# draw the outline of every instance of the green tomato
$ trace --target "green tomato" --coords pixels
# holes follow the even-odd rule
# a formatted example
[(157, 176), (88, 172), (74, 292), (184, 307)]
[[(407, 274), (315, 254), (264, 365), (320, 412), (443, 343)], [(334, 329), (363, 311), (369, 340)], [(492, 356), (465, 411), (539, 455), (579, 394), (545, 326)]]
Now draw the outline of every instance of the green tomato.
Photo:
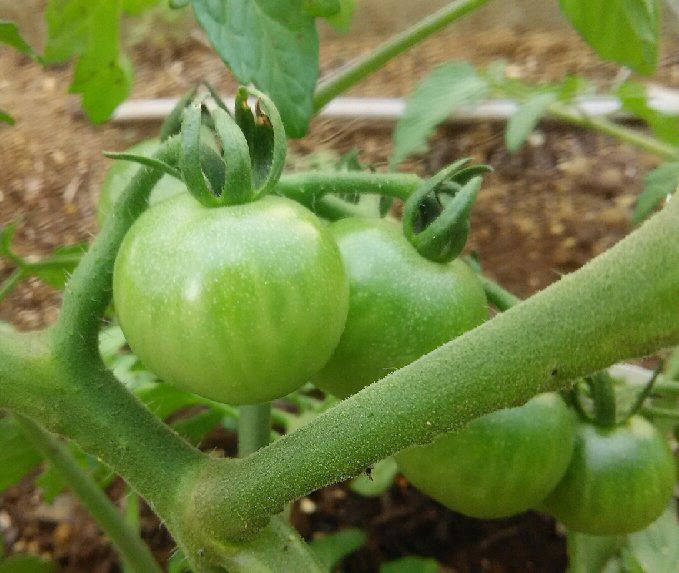
[(522, 406), (498, 411), (474, 420), (459, 432), (443, 435), (430, 444), (410, 448), (399, 453), (396, 457), (401, 472), (415, 487), (454, 511), (476, 518), (498, 518), (511, 516), (532, 508), (546, 497), (557, 485), (567, 470), (574, 446), (574, 418), (565, 403), (557, 393), (540, 394)]
[(337, 245), (325, 225), (299, 203), (272, 195), (244, 205), (215, 208), (203, 207), (187, 192), (153, 205), (136, 221), (124, 239), (115, 263), (113, 278), (114, 305), (127, 342), (146, 367), (168, 383), (216, 401), (234, 404), (254, 404), (278, 398), (298, 388), (323, 366), (338, 343), (346, 319), (348, 307), (348, 283)]
[(336, 238), (349, 276), (350, 288), (349, 313), (342, 338), (330, 361), (312, 380), (318, 387), (336, 396), (343, 398), (380, 379), (478, 325), (488, 318), (487, 302), (481, 284), (471, 269), (459, 259), (445, 265), (425, 260), (406, 239), (398, 226), (387, 221), (357, 218), (348, 218), (330, 225), (330, 229)]
[[(141, 167), (140, 165), (132, 161), (116, 160), (108, 171), (100, 189), (97, 207), (97, 219), (100, 230), (102, 228), (110, 215), (114, 204), (120, 195)], [(162, 200), (180, 193), (187, 192), (187, 188), (184, 182), (166, 174), (160, 180), (152, 190), (148, 203), (152, 205)], [(140, 155), (151, 156), (160, 148), (160, 139), (149, 139), (133, 146), (125, 151)]]
[(603, 428), (586, 421), (579, 422), (576, 429), (576, 439), (573, 457), (564, 478), (555, 489), (543, 502), (540, 508), (548, 512), (572, 531), (596, 535), (622, 535), (643, 529), (657, 519), (666, 508), (672, 496), (676, 478), (674, 459), (668, 443), (654, 426), (642, 417), (634, 416), (625, 422), (612, 428)]

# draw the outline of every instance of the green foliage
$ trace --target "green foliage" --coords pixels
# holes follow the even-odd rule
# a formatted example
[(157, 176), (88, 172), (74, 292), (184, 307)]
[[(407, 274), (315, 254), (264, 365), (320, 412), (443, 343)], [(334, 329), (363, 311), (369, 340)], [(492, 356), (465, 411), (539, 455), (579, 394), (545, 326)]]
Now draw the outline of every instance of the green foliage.
[(399, 120), (394, 133), (394, 151), (391, 161), (392, 166), (398, 164), (411, 153), (425, 151), (427, 140), (432, 134), (435, 127), (462, 105), (473, 105), (488, 94), (488, 82), (478, 75), (473, 67), (465, 62), (453, 62), (436, 69), (418, 84), (408, 101), (403, 117)]
[(367, 540), (367, 535), (359, 529), (355, 528), (348, 528), (341, 531), (315, 539), (309, 543), (309, 545), (320, 561), (328, 570), (332, 570), (335, 565), (344, 557), (360, 548)]
[(10, 416), (0, 417), (0, 493), (17, 482), (27, 473), (39, 465), (42, 461), (42, 457), (33, 446)]
[(614, 61), (626, 66), (643, 75), (650, 75), (654, 72), (657, 63), (660, 28), (659, 8), (656, 0), (559, 0), (562, 12), (590, 46), (604, 59)]
[(337, 14), (325, 18), (338, 32), (343, 33), (348, 32), (355, 8), (355, 0), (339, 0), (340, 10)]
[(15, 555), (0, 562), (0, 573), (52, 573), (56, 570), (53, 563), (39, 557), (31, 555)]
[(340, 0), (302, 0), (302, 10), (309, 15), (313, 17), (320, 17), (327, 18), (338, 15), (341, 9)]
[(15, 123), (14, 119), (8, 114), (7, 113), (0, 110), (0, 123), (7, 123), (11, 125)]
[(302, 11), (301, 0), (226, 0), (222, 3), (208, 0), (192, 0), (192, 5), (197, 20), (206, 33), (216, 51), (240, 83), (245, 85), (252, 83), (272, 99), (280, 112), (288, 137), (301, 137), (306, 133), (312, 112), (312, 99), (318, 75), (318, 37), (313, 17)]
[(644, 187), (643, 192), (639, 195), (632, 218), (632, 224), (636, 225), (642, 222), (653, 210), (662, 201), (669, 195), (674, 192), (679, 184), (679, 162), (672, 162), (664, 164), (647, 174), (644, 180)]
[(122, 0), (122, 10), (127, 13), (134, 16), (140, 14), (146, 10), (158, 4), (159, 0)]
[(32, 49), (32, 48), (21, 35), (16, 24), (5, 20), (0, 20), (0, 42), (8, 44), (21, 52), (29, 56), (40, 63), (44, 63), (42, 57)]
[(649, 107), (648, 102), (647, 90), (646, 86), (629, 81), (623, 83), (615, 90), (615, 94), (620, 100), (624, 109), (646, 122), (656, 136), (661, 140), (675, 146), (679, 146), (679, 116), (665, 114)]
[(367, 468), (365, 473), (353, 479), (350, 485), (352, 491), (366, 497), (373, 497), (378, 496), (386, 491), (391, 486), (398, 471), (397, 463), (392, 456), (378, 462), (370, 468)]
[(557, 100), (557, 93), (549, 91), (544, 93), (538, 93), (530, 97), (508, 121), (505, 133), (505, 142), (507, 149), (510, 153), (515, 151), (527, 138), (534, 129), (539, 121), (545, 114), (549, 105)]

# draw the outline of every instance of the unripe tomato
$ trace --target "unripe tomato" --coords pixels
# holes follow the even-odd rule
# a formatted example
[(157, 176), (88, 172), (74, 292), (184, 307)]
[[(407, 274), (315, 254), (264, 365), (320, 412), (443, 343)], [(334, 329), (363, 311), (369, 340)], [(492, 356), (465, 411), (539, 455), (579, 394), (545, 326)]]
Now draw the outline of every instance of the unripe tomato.
[(406, 365), (488, 319), (487, 303), (481, 284), (471, 269), (460, 260), (445, 264), (431, 262), (422, 257), (408, 241), (396, 224), (377, 219), (349, 218), (329, 225), (337, 241), (349, 277), (350, 287), (349, 315), (339, 344), (329, 361), (312, 380), (318, 387), (342, 398), (354, 393), (371, 383)]
[(655, 427), (641, 416), (632, 416), (628, 421), (611, 428), (603, 428), (587, 421), (577, 423), (574, 453), (571, 462), (563, 479), (551, 494), (542, 502), (541, 507), (565, 525), (569, 530), (595, 535), (622, 535), (643, 529), (657, 519), (668, 506), (676, 480), (675, 465), (672, 453), (667, 442)]
[(217, 401), (235, 404), (252, 404), (276, 399), (298, 388), (323, 366), (338, 343), (347, 316), (348, 283), (337, 245), (325, 226), (309, 210), (286, 198), (268, 196), (249, 204), (215, 208), (203, 207), (187, 192), (156, 204), (139, 217), (125, 237), (116, 260), (113, 278), (114, 303), (120, 324), (130, 346), (147, 368), (170, 384)]
[(574, 418), (568, 407), (558, 394), (546, 393), (535, 397), (523, 406), (501, 410), (473, 420), (460, 432), (443, 435), (430, 444), (410, 448), (399, 453), (396, 457), (401, 472), (415, 487), (452, 510), (475, 518), (496, 518), (512, 516), (532, 508), (541, 501), (555, 488), (566, 471), (573, 451), (574, 439)]
[[(100, 229), (102, 228), (109, 216), (115, 202), (137, 172), (142, 167), (135, 162), (123, 160), (116, 160), (108, 171), (100, 189), (97, 207), (97, 221)], [(149, 204), (152, 205), (171, 196), (188, 191), (184, 182), (165, 174), (154, 187), (149, 198)], [(147, 140), (139, 143), (126, 150), (127, 152), (151, 157), (160, 147), (160, 140), (156, 138)]]

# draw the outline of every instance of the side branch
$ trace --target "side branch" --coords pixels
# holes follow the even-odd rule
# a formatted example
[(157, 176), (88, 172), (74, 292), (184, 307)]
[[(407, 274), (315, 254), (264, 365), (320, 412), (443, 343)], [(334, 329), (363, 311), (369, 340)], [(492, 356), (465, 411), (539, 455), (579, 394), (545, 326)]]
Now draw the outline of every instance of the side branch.
[(679, 341), (679, 201), (673, 201), (659, 214), (607, 252), (535, 296), (349, 398), (305, 426), (244, 460), (241, 469), (250, 481), (242, 484), (240, 515), (255, 517), (275, 513), (284, 503), (329, 484), (358, 474), (377, 461), (410, 445), (432, 441), (439, 434), (460, 429), (472, 419), (498, 409), (518, 405), (540, 392), (566, 387), (571, 380), (606, 367), (619, 360), (649, 353)]

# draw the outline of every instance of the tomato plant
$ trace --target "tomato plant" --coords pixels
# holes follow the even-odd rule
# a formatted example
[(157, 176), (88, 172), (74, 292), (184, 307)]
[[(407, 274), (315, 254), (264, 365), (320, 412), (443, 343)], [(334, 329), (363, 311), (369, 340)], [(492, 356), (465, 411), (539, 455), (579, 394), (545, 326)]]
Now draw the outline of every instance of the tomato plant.
[(337, 343), (344, 327), (348, 305), (348, 284), (337, 246), (325, 226), (311, 213), (297, 203), (284, 198), (269, 196), (248, 204), (214, 208), (204, 207), (187, 193), (156, 204), (141, 216), (126, 235), (115, 263), (113, 282), (115, 310), (130, 346), (148, 368), (170, 384), (212, 399), (233, 404), (253, 404), (278, 398), (298, 388), (326, 363)]
[(498, 411), (472, 421), (461, 431), (439, 437), (433, 443), (408, 449), (398, 454), (396, 459), (403, 474), (414, 486), (449, 508), (469, 516), (481, 518), (494, 518), (507, 517), (533, 508), (556, 487), (569, 466), (574, 444), (574, 416), (557, 393), (546, 393), (533, 398), (523, 406)]
[(488, 316), (488, 307), (482, 286), (473, 271), (460, 259), (444, 264), (429, 261), (422, 257), (406, 239), (399, 226), (388, 221), (357, 218), (346, 218), (329, 226), (337, 242), (348, 274), (350, 287), (349, 312), (342, 336), (331, 358), (313, 380), (317, 386), (339, 397), (346, 397), (482, 323)]
[(640, 416), (633, 416), (621, 424), (610, 428), (600, 427), (590, 421), (580, 420), (576, 427), (573, 457), (562, 480), (550, 495), (542, 502), (541, 507), (553, 515), (570, 530), (595, 535), (614, 535), (630, 533), (644, 528), (661, 515), (669, 503), (676, 481), (675, 461), (667, 441), (652, 424)]

